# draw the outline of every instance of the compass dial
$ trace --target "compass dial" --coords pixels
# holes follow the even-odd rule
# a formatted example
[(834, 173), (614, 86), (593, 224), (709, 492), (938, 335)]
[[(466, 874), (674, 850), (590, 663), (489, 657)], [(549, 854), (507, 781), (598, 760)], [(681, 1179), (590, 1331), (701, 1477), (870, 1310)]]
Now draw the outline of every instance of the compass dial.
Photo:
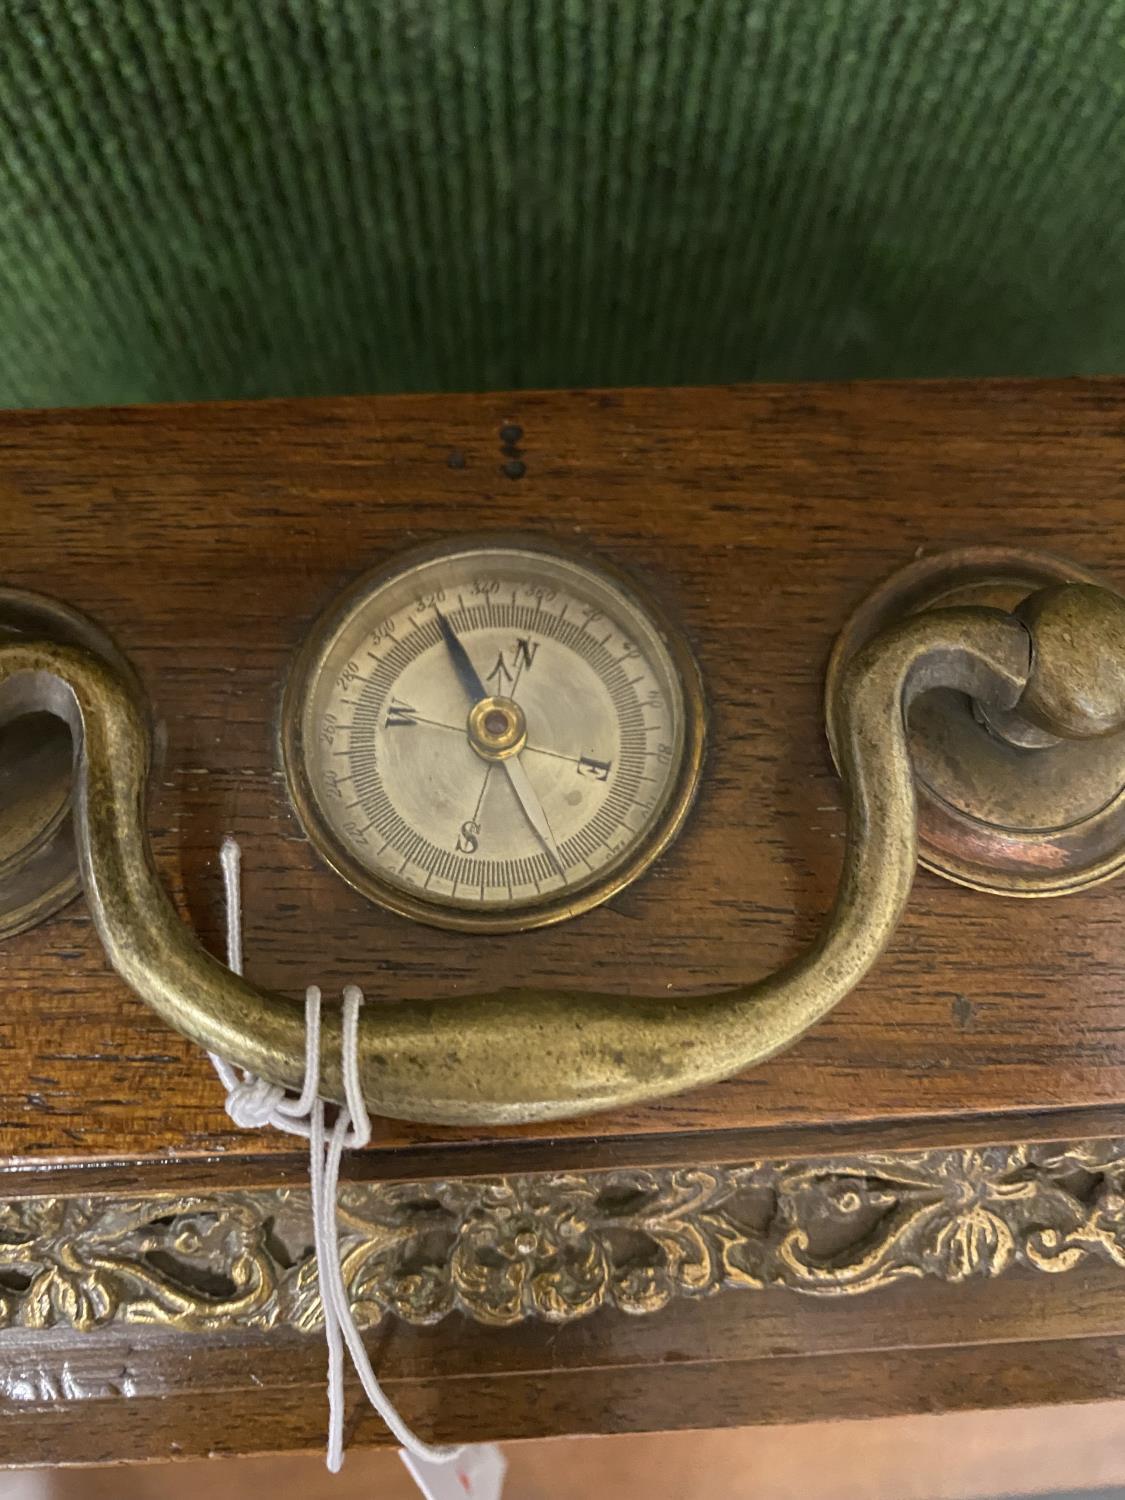
[(283, 717), (286, 770), (305, 829), (331, 864), (358, 888), (388, 907), (439, 925), (510, 930), (560, 920), (607, 898), (642, 871), (677, 831), (694, 792), (702, 757), (703, 717), (698, 672), (684, 642), (614, 573), (583, 558), (520, 543), (485, 543), (428, 550), (361, 580), (323, 618), (299, 657), (288, 687)]

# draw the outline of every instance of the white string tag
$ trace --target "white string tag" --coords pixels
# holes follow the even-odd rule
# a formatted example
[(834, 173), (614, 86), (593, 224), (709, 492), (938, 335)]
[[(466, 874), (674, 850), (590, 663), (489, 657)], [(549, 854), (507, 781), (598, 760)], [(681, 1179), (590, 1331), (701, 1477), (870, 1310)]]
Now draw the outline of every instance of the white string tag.
[[(329, 1425), (326, 1466), (334, 1473), (342, 1466), (344, 1441), (344, 1357), (347, 1352), (367, 1398), (402, 1447), (403, 1460), (423, 1466), (428, 1476), (453, 1467), (473, 1449), (423, 1443), (406, 1424), (378, 1382), (352, 1314), (342, 1272), (337, 1219), (337, 1195), (342, 1153), (348, 1148), (365, 1146), (371, 1138), (371, 1124), (361, 1090), (357, 1037), (359, 1012), (364, 996), (356, 985), (346, 985), (343, 995), (341, 1068), (346, 1102), (338, 1110), (334, 1126), (326, 1126), (324, 1101), (319, 1097), (321, 991), (312, 985), (306, 991), (306, 1050), (304, 1088), (295, 1100), (280, 1086), (238, 1071), (218, 1055), (208, 1054), (227, 1093), (226, 1110), (231, 1119), (242, 1128), (272, 1127), (309, 1140), (311, 1197), (317, 1268), (327, 1346)], [(239, 976), (243, 973), (241, 910), (241, 850), (236, 840), (226, 837), (220, 851), (226, 902), (228, 967)], [(471, 1489), (472, 1479), (458, 1481), (457, 1500), (497, 1500), (504, 1464), (503, 1457), (496, 1488)], [(415, 1474), (425, 1495), (434, 1493)], [(469, 1458), (465, 1472), (471, 1476), (475, 1466)]]
[(454, 1462), (434, 1463), (401, 1449), (400, 1456), (426, 1500), (500, 1500), (507, 1467), (506, 1458), (495, 1444), (475, 1444), (464, 1447)]

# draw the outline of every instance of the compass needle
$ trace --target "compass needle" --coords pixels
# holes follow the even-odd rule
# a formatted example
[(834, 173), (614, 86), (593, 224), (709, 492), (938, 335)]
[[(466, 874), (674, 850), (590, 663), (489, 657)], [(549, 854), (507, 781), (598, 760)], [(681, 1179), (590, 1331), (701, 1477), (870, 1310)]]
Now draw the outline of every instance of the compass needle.
[(565, 883), (567, 878), (564, 862), (542, 804), (533, 788), (525, 768), (517, 756), (504, 762), (510, 783), (530, 824), (554, 862)]
[(675, 628), (610, 567), (565, 551), (518, 541), (453, 541), (409, 554), (357, 580), (316, 625), (293, 667), (283, 709), (283, 743), (289, 788), (302, 823), (319, 852), (354, 886), (379, 903), (418, 920), (464, 930), (518, 930), (570, 917), (605, 900), (646, 869), (679, 829), (698, 781), (703, 743), (702, 695), (695, 661)]
[(474, 703), (488, 696), (487, 690), (476, 671), (464, 646), (444, 615), (435, 605), (434, 612), (444, 642), (460, 682)]

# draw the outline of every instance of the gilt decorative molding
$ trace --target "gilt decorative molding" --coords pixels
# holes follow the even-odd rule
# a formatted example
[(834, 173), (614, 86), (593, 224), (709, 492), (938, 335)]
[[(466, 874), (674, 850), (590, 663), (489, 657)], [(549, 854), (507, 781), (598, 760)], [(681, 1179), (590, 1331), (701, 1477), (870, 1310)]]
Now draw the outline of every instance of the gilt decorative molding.
[[(724, 1289), (779, 1287), (822, 1297), (864, 1293), (907, 1278), (935, 1277), (948, 1282), (1001, 1275), (1016, 1266), (1060, 1274), (1094, 1258), (1125, 1268), (1125, 1139), (1053, 1145), (877, 1154), (810, 1161), (518, 1176), (427, 1183), (346, 1185), (341, 1192), (341, 1237), (345, 1278), (361, 1326), (372, 1327), (390, 1313), (418, 1325), (434, 1324), (455, 1310), (480, 1323), (501, 1326), (532, 1319), (561, 1324), (609, 1306), (635, 1315), (657, 1312), (675, 1299), (710, 1296)], [(187, 1332), (318, 1328), (320, 1316), (306, 1191), (278, 1189), (198, 1195), (32, 1197), (0, 1203), (0, 1326), (12, 1332), (61, 1326), (80, 1331), (138, 1323)]]

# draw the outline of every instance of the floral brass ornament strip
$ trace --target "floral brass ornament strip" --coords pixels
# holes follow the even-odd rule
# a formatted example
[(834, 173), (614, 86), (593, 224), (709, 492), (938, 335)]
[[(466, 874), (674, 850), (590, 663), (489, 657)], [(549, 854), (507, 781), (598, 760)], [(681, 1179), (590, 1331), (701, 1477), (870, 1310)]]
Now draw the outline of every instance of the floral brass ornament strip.
[[(341, 1191), (340, 1222), (345, 1280), (361, 1326), (372, 1327), (389, 1313), (417, 1325), (434, 1324), (455, 1310), (480, 1323), (503, 1327), (530, 1319), (562, 1324), (610, 1306), (631, 1314), (655, 1313), (676, 1299), (709, 1296), (725, 1289), (779, 1287), (820, 1296), (863, 1293), (909, 1278), (934, 1277), (954, 1284), (972, 1276), (999, 1276), (1017, 1265), (1059, 1274), (1094, 1259), (1125, 1268), (1125, 1139), (1081, 1143), (867, 1155), (816, 1161), (518, 1176), (425, 1183), (346, 1185)], [(142, 1324), (188, 1332), (292, 1328), (312, 1332), (321, 1322), (306, 1191), (276, 1189), (213, 1194), (20, 1199), (0, 1204), (0, 1326), (10, 1330)]]

